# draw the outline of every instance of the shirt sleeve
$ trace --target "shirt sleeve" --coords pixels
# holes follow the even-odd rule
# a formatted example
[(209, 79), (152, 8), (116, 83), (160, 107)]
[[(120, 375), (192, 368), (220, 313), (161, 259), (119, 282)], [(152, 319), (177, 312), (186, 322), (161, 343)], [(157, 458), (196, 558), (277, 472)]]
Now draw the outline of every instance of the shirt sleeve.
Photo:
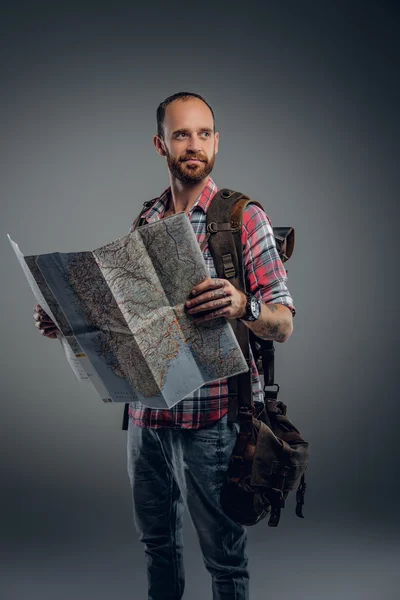
[(287, 274), (277, 249), (271, 221), (267, 214), (258, 205), (249, 203), (244, 209), (242, 235), (244, 265), (249, 293), (258, 297), (263, 303), (280, 303), (288, 306), (294, 318), (296, 311), (287, 285)]

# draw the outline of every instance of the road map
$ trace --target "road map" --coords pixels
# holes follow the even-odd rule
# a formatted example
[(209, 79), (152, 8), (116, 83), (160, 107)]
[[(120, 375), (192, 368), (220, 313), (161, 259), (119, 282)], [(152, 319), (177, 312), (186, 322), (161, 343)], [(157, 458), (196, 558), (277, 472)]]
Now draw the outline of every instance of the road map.
[(104, 402), (127, 402), (136, 401), (153, 408), (170, 408), (205, 384), (247, 371), (248, 367), (229, 322), (226, 318), (216, 318), (199, 324), (183, 308), (192, 288), (209, 274), (189, 218), (185, 213), (180, 213), (143, 226), (129, 234), (93, 251), (24, 256), (15, 242), (8, 237), (38, 302), (57, 325), (61, 333), (57, 335), (77, 379), (91, 382)]

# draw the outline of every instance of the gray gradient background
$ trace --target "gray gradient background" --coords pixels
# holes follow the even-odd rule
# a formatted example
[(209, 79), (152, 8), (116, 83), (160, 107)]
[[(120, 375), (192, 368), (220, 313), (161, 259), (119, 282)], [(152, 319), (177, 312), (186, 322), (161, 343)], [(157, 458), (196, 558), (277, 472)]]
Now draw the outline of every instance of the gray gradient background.
[[(276, 377), (290, 416), (312, 445), (303, 521), (295, 516), (293, 495), (276, 530), (263, 523), (248, 529), (252, 600), (397, 599), (399, 553), (398, 468), (397, 319), (398, 289), (399, 25), (396, 2), (247, 2), (243, 4), (173, 3), (161, 5), (150, 2), (136, 8), (126, 4), (53, 7), (39, 3), (4, 2), (1, 17), (1, 321), (1, 596), (4, 600), (146, 598), (144, 553), (134, 528), (126, 463), (126, 433), (120, 429), (123, 405), (104, 405), (92, 388), (75, 380), (58, 342), (41, 338), (31, 317), (35, 301), (7, 239), (7, 231), (25, 254), (93, 249), (126, 234), (143, 201), (156, 196), (168, 186), (167, 168), (152, 146), (157, 104), (178, 90), (202, 93), (214, 108), (221, 146), (212, 175), (218, 185), (240, 189), (263, 203), (274, 225), (294, 225), (297, 243), (288, 267), (289, 285), (297, 310), (292, 338), (276, 348)], [(185, 527), (187, 583), (185, 599), (211, 599), (210, 583), (189, 518)]]

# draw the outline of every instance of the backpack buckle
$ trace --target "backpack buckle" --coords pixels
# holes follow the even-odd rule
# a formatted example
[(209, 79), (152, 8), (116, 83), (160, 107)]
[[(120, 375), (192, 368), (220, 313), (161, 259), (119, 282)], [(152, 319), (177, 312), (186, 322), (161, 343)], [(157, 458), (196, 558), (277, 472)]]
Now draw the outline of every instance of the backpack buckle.
[(254, 406), (251, 406), (241, 405), (238, 407), (238, 411), (241, 415), (252, 416), (254, 415)]
[(225, 277), (228, 279), (234, 278), (236, 275), (236, 271), (233, 262), (233, 258), (231, 254), (226, 254), (222, 256), (223, 265)]
[(218, 224), (215, 222), (210, 222), (207, 226), (207, 232), (211, 234), (214, 233), (218, 232)]
[[(273, 399), (275, 399), (276, 401), (279, 391), (280, 387), (279, 384), (275, 383), (273, 383), (269, 385), (267, 384), (264, 385), (264, 398)], [(267, 387), (273, 387), (271, 386), (276, 386), (276, 391), (268, 390)]]
[(147, 208), (151, 206), (154, 203), (154, 199), (150, 199), (152, 200), (148, 200), (143, 203), (143, 208)]

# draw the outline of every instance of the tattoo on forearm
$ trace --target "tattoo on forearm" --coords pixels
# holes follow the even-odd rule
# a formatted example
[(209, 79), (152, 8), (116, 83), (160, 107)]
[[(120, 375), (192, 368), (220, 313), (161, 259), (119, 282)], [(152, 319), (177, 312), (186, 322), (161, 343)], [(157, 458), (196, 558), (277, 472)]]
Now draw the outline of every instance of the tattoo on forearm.
[[(291, 327), (290, 323), (286, 320), (286, 310), (284, 315), (282, 315), (282, 320), (275, 320), (280, 319), (280, 315), (268, 316), (266, 315), (260, 316), (259, 320), (254, 323), (254, 325), (249, 328), (253, 329), (254, 333), (262, 339), (283, 342), (287, 339)], [(271, 313), (275, 313), (280, 310), (280, 304), (268, 303), (263, 303), (262, 301), (261, 306), (266, 306)]]
[(272, 312), (276, 312), (278, 310), (278, 306), (277, 305), (272, 303), (267, 303), (269, 304), (265, 304), (270, 311)]
[(286, 337), (285, 333), (281, 329), (281, 322), (279, 321), (273, 324), (272, 324), (267, 321), (262, 322), (263, 327), (259, 335), (263, 338), (275, 340), (279, 342), (283, 342)]
[[(267, 340), (268, 339), (272, 339), (276, 341), (281, 342), (285, 341), (287, 332), (286, 323), (284, 322), (278, 321), (274, 323), (271, 323), (267, 320), (263, 322), (263, 330), (261, 333), (261, 337), (265, 336)], [(272, 314), (279, 310), (279, 305), (272, 303), (264, 304)]]

